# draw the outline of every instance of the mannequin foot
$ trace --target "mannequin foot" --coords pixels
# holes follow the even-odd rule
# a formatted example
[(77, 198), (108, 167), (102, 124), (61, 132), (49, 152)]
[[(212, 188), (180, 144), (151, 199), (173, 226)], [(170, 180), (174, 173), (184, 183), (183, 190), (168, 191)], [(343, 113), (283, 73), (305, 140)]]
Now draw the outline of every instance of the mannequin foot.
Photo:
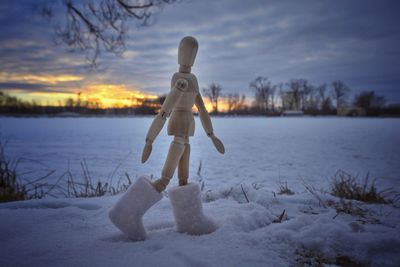
[(161, 192), (165, 190), (167, 186), (169, 181), (167, 182), (166, 183), (163, 179), (159, 179), (152, 183), (152, 184), (158, 192)]
[(184, 186), (188, 184), (188, 180), (186, 179), (180, 179), (179, 182), (179, 186)]
[(145, 240), (147, 235), (143, 224), (142, 217), (147, 211), (149, 209), (162, 198), (162, 194), (156, 191), (149, 181), (145, 177), (141, 177), (134, 183), (128, 189), (110, 210), (109, 213), (109, 217), (112, 223), (132, 240), (134, 241)]

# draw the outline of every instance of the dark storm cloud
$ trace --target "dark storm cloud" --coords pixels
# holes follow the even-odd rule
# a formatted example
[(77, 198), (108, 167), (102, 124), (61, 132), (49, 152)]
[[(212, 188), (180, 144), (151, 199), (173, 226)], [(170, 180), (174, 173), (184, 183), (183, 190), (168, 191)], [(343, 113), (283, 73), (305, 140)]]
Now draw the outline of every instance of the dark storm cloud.
[[(153, 26), (139, 28), (132, 25), (126, 54), (121, 58), (104, 54), (101, 64), (107, 69), (101, 73), (89, 72), (84, 68), (83, 55), (66, 53), (63, 47), (51, 45), (51, 29), (43, 20), (32, 15), (31, 1), (16, 2), (11, 1), (7, 4), (1, 3), (0, 9), (11, 6), (0, 18), (2, 24), (0, 54), (2, 61), (1, 72), (56, 73), (84, 74), (87, 81), (98, 81), (112, 83), (121, 83), (141, 88), (150, 92), (164, 93), (168, 90), (169, 80), (173, 72), (177, 69), (176, 55), (179, 39), (185, 35), (193, 35), (199, 40), (200, 48), (193, 71), (198, 75), (200, 86), (204, 87), (214, 81), (222, 84), (225, 92), (234, 91), (246, 92), (250, 97), (251, 93), (247, 88), (250, 81), (260, 75), (267, 76), (274, 82), (284, 82), (291, 78), (305, 78), (316, 84), (341, 79), (356, 92), (363, 90), (374, 90), (385, 95), (390, 100), (400, 102), (399, 82), (400, 72), (400, 21), (397, 11), (400, 5), (397, 1), (238, 1), (180, 1), (175, 4), (166, 6), (159, 14)], [(22, 6), (24, 16), (20, 17)]]
[(40, 92), (49, 93), (47, 92), (56, 93), (72, 93), (70, 92), (71, 91), (59, 89), (63, 87), (59, 86), (54, 86), (46, 84), (40, 84), (36, 83), (34, 84), (30, 83), (26, 83), (0, 82), (0, 90), (5, 90), (3, 91), (11, 90), (15, 90), (29, 92)]
[[(199, 57), (194, 68), (202, 79), (200, 81), (204, 86), (213, 81), (219, 82), (228, 90), (245, 90), (250, 80), (259, 75), (266, 75), (276, 82), (283, 82), (291, 78), (306, 78), (316, 83), (329, 82), (336, 79), (342, 79), (356, 90), (367, 89), (384, 90), (392, 96), (397, 95), (397, 83), (385, 83), (386, 80), (395, 80), (398, 76), (399, 41), (398, 20), (395, 11), (396, 2), (375, 3), (362, 1), (342, 2), (311, 1), (281, 2), (261, 1), (216, 1), (214, 2), (192, 2), (166, 8), (160, 16), (158, 23), (152, 29), (151, 38), (145, 38), (149, 43), (144, 42), (148, 47), (147, 54), (154, 54), (150, 62), (144, 63), (148, 72), (155, 72), (153, 66), (162, 66), (174, 69), (176, 59), (172, 56), (165, 56), (165, 50), (175, 48), (180, 38), (173, 43), (168, 42), (161, 54), (159, 45), (150, 46), (164, 38), (170, 40), (175, 36), (191, 34), (197, 37), (200, 43)], [(141, 50), (132, 45), (131, 49)], [(167, 60), (174, 60), (173, 65)], [(146, 62), (144, 57), (139, 61)], [(164, 84), (169, 78), (164, 78)]]
[(4, 90), (8, 90), (17, 89), (28, 91), (50, 91), (46, 89), (48, 86), (49, 85), (39, 84), (20, 83), (10, 83), (4, 82), (6, 83), (0, 82), (0, 89)]

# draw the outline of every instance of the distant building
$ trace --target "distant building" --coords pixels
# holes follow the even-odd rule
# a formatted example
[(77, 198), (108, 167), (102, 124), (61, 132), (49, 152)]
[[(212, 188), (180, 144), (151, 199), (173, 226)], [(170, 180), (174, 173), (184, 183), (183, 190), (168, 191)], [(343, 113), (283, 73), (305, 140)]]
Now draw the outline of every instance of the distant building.
[(79, 117), (80, 115), (79, 113), (73, 112), (63, 112), (56, 114), (56, 116), (61, 117)]
[(364, 116), (366, 115), (366, 111), (364, 108), (356, 107), (355, 107), (342, 106), (337, 109), (337, 115), (340, 116)]
[(304, 114), (304, 112), (300, 110), (287, 110), (282, 112), (282, 116), (303, 116)]

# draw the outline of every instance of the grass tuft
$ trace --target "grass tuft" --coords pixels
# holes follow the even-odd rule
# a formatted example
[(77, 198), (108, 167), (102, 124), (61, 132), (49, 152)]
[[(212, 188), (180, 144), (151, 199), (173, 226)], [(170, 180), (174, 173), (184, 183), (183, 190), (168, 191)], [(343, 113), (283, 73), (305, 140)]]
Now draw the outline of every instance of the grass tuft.
[(9, 160), (6, 156), (5, 151), (6, 141), (4, 144), (0, 139), (0, 202), (21, 201), (19, 200), (37, 199), (45, 197), (49, 193), (47, 189), (48, 183), (40, 183), (41, 180), (43, 180), (49, 176), (55, 172), (51, 171), (44, 176), (39, 178), (32, 182), (25, 182), (19, 179), (17, 172), (17, 166), (21, 159), (14, 161)]
[(295, 251), (296, 257), (296, 262), (298, 266), (315, 266), (320, 267), (329, 265), (330, 266), (355, 267), (367, 266), (359, 262), (346, 255), (341, 255), (339, 254), (333, 257), (328, 256), (321, 251), (316, 249), (306, 248), (300, 248)]
[[(65, 197), (87, 198), (88, 197), (98, 197), (106, 195), (115, 195), (126, 191), (128, 187), (132, 184), (132, 180), (126, 172), (124, 177), (120, 178), (116, 186), (114, 186), (112, 180), (120, 165), (119, 164), (105, 182), (101, 182), (100, 180), (94, 181), (91, 176), (89, 169), (85, 160), (81, 161), (82, 175), (82, 179), (76, 179), (69, 169), (58, 178), (55, 184), (50, 184), (43, 181), (55, 173), (55, 170), (50, 170), (43, 176), (37, 179), (31, 181), (27, 181), (19, 176), (17, 170), (18, 163), (22, 162), (22, 158), (12, 161), (8, 159), (5, 153), (5, 144), (0, 139), (0, 202), (7, 202), (34, 199), (40, 199), (49, 196), (56, 198), (62, 195)], [(123, 181), (123, 178), (127, 179)]]
[(385, 204), (392, 203), (396, 202), (399, 198), (399, 194), (394, 191), (390, 188), (380, 191), (376, 188), (376, 179), (369, 181), (369, 173), (361, 180), (357, 177), (347, 173), (341, 170), (336, 172), (333, 178), (331, 188), (331, 194), (336, 197), (348, 199), (352, 200), (356, 200), (368, 203), (380, 203)]
[(125, 173), (126, 183), (122, 182), (122, 176), (118, 181), (116, 186), (113, 186), (112, 183), (113, 176), (116, 171), (113, 171), (112, 175), (107, 179), (107, 182), (101, 182), (100, 180), (94, 181), (91, 176), (87, 165), (85, 160), (81, 161), (82, 175), (83, 176), (78, 183), (74, 176), (69, 169), (59, 178), (63, 180), (66, 178), (67, 183), (65, 187), (61, 188), (63, 194), (66, 197), (82, 198), (99, 197), (106, 195), (115, 195), (120, 193), (125, 192), (132, 183), (132, 181), (128, 174), (129, 173)]
[(340, 214), (347, 214), (364, 218), (366, 217), (368, 210), (362, 208), (358, 205), (355, 204), (351, 201), (346, 201), (342, 199), (341, 198), (340, 202), (331, 201), (327, 201), (328, 206), (335, 208), (335, 209), (337, 213), (333, 218), (334, 219)]
[(286, 195), (294, 195), (295, 193), (290, 189), (289, 188), (287, 184), (287, 182), (283, 183), (280, 184), (280, 185), (278, 194), (281, 195), (285, 194)]
[(18, 181), (17, 176), (15, 169), (10, 166), (10, 162), (4, 159), (3, 150), (0, 156), (0, 202), (4, 202), (13, 201), (23, 200), (27, 199), (27, 191), (25, 187)]

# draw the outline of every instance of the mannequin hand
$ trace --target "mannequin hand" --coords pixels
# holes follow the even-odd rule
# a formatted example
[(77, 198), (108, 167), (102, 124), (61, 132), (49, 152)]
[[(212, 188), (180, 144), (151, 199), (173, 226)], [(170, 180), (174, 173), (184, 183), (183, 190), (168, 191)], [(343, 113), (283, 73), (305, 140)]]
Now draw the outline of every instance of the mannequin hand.
[(152, 151), (152, 142), (154, 141), (150, 140), (146, 140), (146, 143), (143, 150), (142, 155), (141, 163), (145, 163), (149, 157)]
[(211, 139), (215, 147), (219, 153), (223, 154), (225, 153), (225, 149), (223, 143), (212, 133), (207, 135), (211, 138)]

